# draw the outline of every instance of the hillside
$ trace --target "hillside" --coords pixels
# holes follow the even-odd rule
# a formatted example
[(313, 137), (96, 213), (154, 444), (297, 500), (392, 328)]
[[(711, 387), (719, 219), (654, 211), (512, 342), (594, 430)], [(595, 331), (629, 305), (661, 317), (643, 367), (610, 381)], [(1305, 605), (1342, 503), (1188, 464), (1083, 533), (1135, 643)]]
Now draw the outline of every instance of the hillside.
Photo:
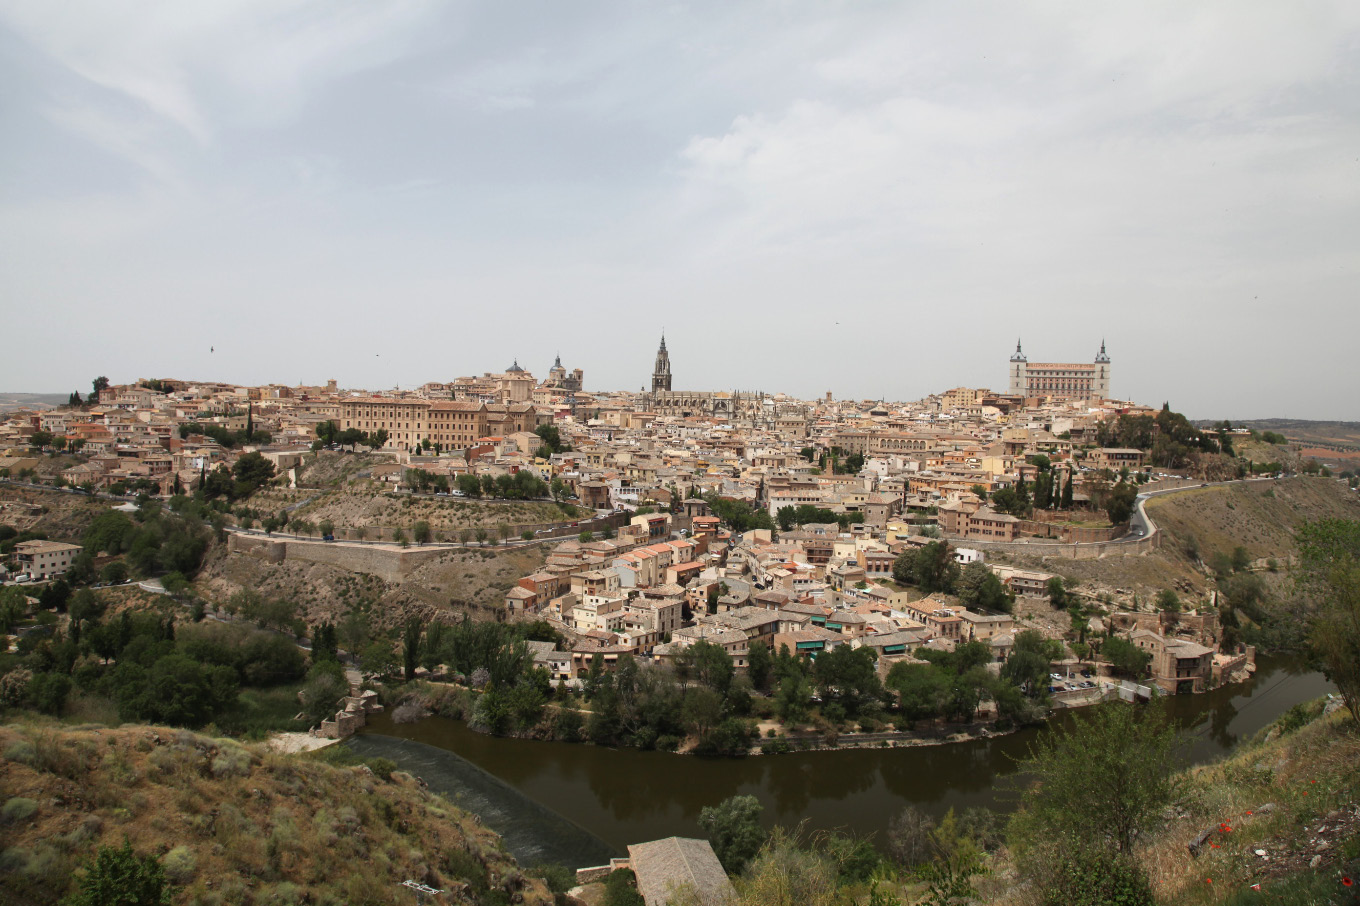
[(195, 584), (209, 601), (222, 602), (243, 589), (252, 589), (267, 597), (296, 602), (303, 620), (310, 625), (328, 620), (337, 623), (356, 608), (367, 613), (374, 629), (384, 630), (403, 624), (408, 616), (418, 615), (427, 620), (439, 612), (496, 611), (503, 609), (504, 594), (522, 577), (542, 566), (548, 549), (542, 544), (499, 550), (495, 548), (451, 550), (433, 562), (421, 565), (401, 582), (386, 582), (377, 577), (329, 565), (296, 561), (270, 563), (253, 557), (230, 553), (220, 544), (211, 551)]
[(1186, 553), (1198, 549), (1200, 559), (1208, 563), (1216, 553), (1229, 553), (1237, 546), (1244, 547), (1253, 559), (1273, 558), (1284, 561), (1295, 553), (1294, 531), (1305, 522), (1325, 518), (1360, 518), (1360, 497), (1335, 480), (1301, 477), (1268, 482), (1237, 483), (1188, 491), (1151, 499), (1145, 510), (1168, 536), (1163, 542), (1161, 554), (1190, 560)]
[(53, 904), (74, 889), (73, 872), (102, 846), (120, 846), (126, 838), (136, 853), (160, 855), (177, 904), (410, 904), (415, 894), (399, 885), (407, 879), (462, 893), (460, 901), (485, 906), (507, 906), (512, 902), (546, 906), (553, 900), (541, 881), (525, 878), (493, 833), (406, 774), (382, 775), (391, 765), (335, 767), (316, 757), (285, 755), (185, 731), (145, 726), (102, 729), (0, 726), (0, 773), (6, 846), (0, 858), (0, 904)]
[[(390, 538), (395, 529), (401, 528), (409, 534), (413, 523), (423, 520), (446, 540), (453, 540), (459, 530), (482, 528), (494, 533), (500, 524), (509, 524), (516, 535), (526, 526), (535, 528), (573, 518), (555, 503), (540, 501), (483, 501), (448, 498), (415, 497), (378, 491), (345, 489), (324, 492), (298, 507), (291, 515), (315, 523), (329, 519), (341, 533), (360, 526), (366, 529), (368, 538)], [(252, 499), (251, 507), (267, 509), (271, 491)]]
[[(1147, 503), (1147, 511), (1163, 533), (1160, 548), (1138, 556), (1086, 560), (1018, 555), (993, 555), (991, 559), (1055, 573), (1076, 580), (1087, 594), (1109, 594), (1125, 606), (1135, 594), (1146, 603), (1163, 588), (1175, 588), (1190, 596), (1203, 597), (1216, 585), (1206, 566), (1218, 555), (1229, 555), (1240, 545), (1256, 564), (1256, 570), (1271, 591), (1280, 591), (1287, 580), (1290, 557), (1296, 553), (1292, 532), (1305, 521), (1322, 518), (1360, 518), (1360, 497), (1335, 480), (1299, 477), (1270, 482), (1233, 483), (1155, 497)], [(1265, 565), (1274, 559), (1279, 571), (1271, 572)]]
[(0, 524), (8, 525), (20, 531), (44, 532), (50, 539), (78, 542), (97, 514), (108, 509), (111, 501), (57, 490), (38, 490), (0, 482)]

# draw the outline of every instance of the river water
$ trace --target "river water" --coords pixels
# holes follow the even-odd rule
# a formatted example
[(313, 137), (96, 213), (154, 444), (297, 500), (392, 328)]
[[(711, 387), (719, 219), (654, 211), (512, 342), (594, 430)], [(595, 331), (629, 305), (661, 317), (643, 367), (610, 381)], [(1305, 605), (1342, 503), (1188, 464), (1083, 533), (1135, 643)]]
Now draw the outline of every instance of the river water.
[[(981, 806), (1008, 812), (1016, 800), (1012, 775), (1043, 726), (1004, 736), (941, 745), (886, 749), (854, 749), (732, 759), (710, 759), (656, 752), (498, 738), (472, 732), (461, 722), (435, 718), (400, 726), (379, 714), (350, 745), (362, 754), (389, 757), (482, 818), (486, 825), (499, 832), (522, 865), (553, 861), (576, 867), (604, 862), (630, 844), (674, 835), (703, 836), (697, 824), (700, 810), (733, 795), (754, 795), (763, 803), (765, 823), (792, 827), (804, 821), (809, 830), (841, 829), (882, 840), (890, 818), (909, 802), (938, 817), (947, 810)], [(1262, 658), (1251, 681), (1202, 695), (1171, 696), (1167, 701), (1186, 738), (1188, 759), (1199, 764), (1221, 757), (1295, 704), (1321, 696), (1332, 689), (1323, 677), (1288, 660)], [(1071, 712), (1060, 712), (1052, 721), (1071, 720)]]

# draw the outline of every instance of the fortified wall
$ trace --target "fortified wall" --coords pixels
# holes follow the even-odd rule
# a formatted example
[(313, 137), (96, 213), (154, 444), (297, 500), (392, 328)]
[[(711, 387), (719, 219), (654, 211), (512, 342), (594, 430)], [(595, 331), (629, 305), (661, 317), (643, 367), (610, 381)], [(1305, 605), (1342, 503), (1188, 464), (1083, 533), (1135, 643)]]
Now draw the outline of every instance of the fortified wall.
[(445, 547), (415, 548), (400, 548), (383, 545), (359, 545), (295, 539), (251, 536), (233, 533), (228, 538), (228, 552), (251, 556), (275, 563), (281, 563), (287, 560), (311, 562), (336, 566), (347, 570), (374, 575), (388, 582), (399, 582), (418, 566), (448, 553), (452, 549)]
[(960, 542), (968, 547), (988, 551), (1044, 556), (1078, 560), (1100, 559), (1108, 556), (1123, 557), (1140, 555), (1159, 547), (1159, 532), (1141, 539), (1088, 543), (1066, 543), (1047, 541), (1017, 542), (1006, 542), (971, 539)]

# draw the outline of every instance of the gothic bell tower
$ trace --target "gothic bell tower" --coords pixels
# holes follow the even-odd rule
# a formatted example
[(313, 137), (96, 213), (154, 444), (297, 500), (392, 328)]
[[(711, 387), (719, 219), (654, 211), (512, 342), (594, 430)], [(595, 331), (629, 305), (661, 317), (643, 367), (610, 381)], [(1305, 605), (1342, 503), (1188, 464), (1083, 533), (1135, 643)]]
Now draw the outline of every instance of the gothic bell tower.
[(672, 390), (672, 378), (670, 360), (663, 333), (656, 357), (651, 386), (652, 392)]
[(1028, 389), (1027, 366), (1027, 358), (1022, 352), (1020, 340), (1017, 339), (1016, 351), (1010, 359), (1009, 384), (1009, 395), (1027, 395)]
[(1102, 339), (1101, 346), (1094, 363), (1096, 370), (1091, 392), (1095, 398), (1110, 399), (1111, 371), (1111, 360), (1107, 353), (1104, 339)]

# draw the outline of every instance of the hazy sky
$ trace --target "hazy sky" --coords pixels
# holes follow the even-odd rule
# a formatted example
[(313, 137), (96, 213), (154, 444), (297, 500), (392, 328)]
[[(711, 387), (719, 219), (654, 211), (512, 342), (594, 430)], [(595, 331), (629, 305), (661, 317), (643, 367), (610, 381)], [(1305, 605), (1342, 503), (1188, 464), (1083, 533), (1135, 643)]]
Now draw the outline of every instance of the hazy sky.
[(1234, 0), (1186, 3), (668, 3), (207, 0), (137, 3), (0, 1), (0, 297), (5, 321), (0, 391), (85, 391), (96, 373), (120, 382), (155, 376), (387, 388), (506, 368), (514, 358), (542, 378), (557, 353), (595, 389), (636, 389), (648, 381), (659, 334), (665, 329), (678, 389), (738, 389), (908, 400), (960, 385), (1002, 388), (1017, 334), (1032, 361), (1091, 361), (1103, 335), (1114, 362), (1114, 393), (1205, 417), (1360, 418), (1360, 4)]

